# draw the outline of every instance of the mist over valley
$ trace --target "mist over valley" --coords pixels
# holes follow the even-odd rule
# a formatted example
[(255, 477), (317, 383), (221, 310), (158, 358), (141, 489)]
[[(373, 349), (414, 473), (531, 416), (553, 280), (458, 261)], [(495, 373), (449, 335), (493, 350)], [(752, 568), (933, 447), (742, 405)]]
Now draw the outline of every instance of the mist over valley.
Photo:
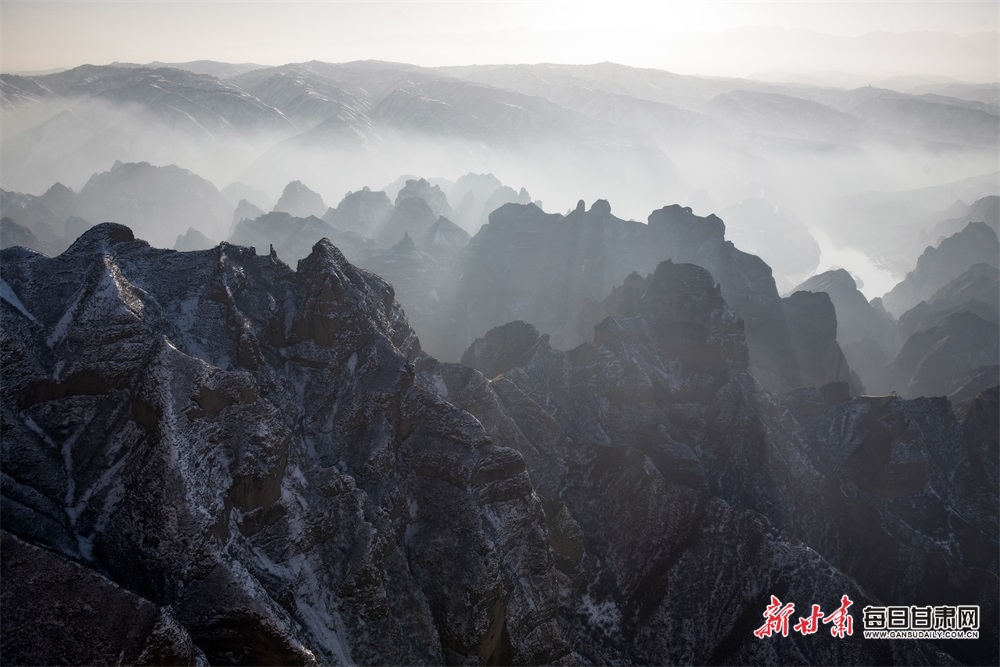
[[(854, 37), (774, 31), (774, 46), (796, 43), (805, 68), (825, 48), (851, 43), (839, 70), (781, 71), (762, 46), (745, 57), (758, 76), (697, 75), (617, 62), (500, 64), (309, 60), (272, 66), (273, 57), (234, 49), (231, 61), (170, 59), (0, 74), (0, 652), (10, 664), (996, 664), (1000, 658), (1000, 94), (983, 59), (996, 33), (872, 33)], [(875, 638), (877, 609), (976, 609), (914, 638)], [(365, 36), (369, 13), (411, 19), (414, 34), (443, 8), (424, 3), (363, 3), (335, 8)], [(678, 32), (662, 52), (737, 53), (748, 33), (718, 30), (698, 40)], [(567, 35), (604, 16), (611, 44), (625, 19), (589, 8), (559, 18)], [(477, 35), (455, 2), (456, 48)], [(917, 46), (948, 43), (954, 50), (936, 60)], [(857, 74), (863, 54), (875, 54), (870, 73)], [(3, 9), (25, 22), (29, 7)]]

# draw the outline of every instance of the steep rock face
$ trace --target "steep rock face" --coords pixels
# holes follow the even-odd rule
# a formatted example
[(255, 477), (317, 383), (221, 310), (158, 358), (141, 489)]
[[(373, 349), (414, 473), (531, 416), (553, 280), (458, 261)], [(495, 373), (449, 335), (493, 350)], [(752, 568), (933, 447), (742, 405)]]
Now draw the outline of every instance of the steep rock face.
[(75, 213), (75, 194), (72, 190), (60, 183), (55, 183), (43, 194), (39, 196), (0, 190), (0, 215), (9, 218), (22, 227), (27, 229), (36, 237), (38, 242), (62, 250), (76, 237), (66, 238), (66, 220)]
[(469, 235), (460, 227), (448, 219), (442, 216), (437, 219), (420, 239), (422, 249), (432, 256), (438, 259), (450, 259), (466, 246), (470, 239)]
[(397, 199), (397, 203), (385, 224), (378, 232), (377, 238), (380, 243), (387, 246), (391, 246), (399, 242), (406, 233), (410, 238), (423, 240), (438, 218), (432, 209), (423, 198), (412, 196), (401, 200)]
[(884, 310), (873, 306), (859, 289), (853, 277), (844, 269), (836, 269), (816, 275), (796, 286), (793, 291), (824, 292), (828, 294), (835, 308), (837, 323), (837, 340), (843, 349), (850, 344), (870, 340), (877, 344), (886, 356), (894, 355), (898, 347), (896, 341), (892, 318)]
[(331, 208), (324, 214), (323, 219), (331, 225), (344, 229), (356, 232), (366, 237), (373, 238), (387, 221), (393, 210), (393, 207), (384, 191), (372, 191), (365, 186), (362, 190), (348, 193), (335, 209)]
[(253, 220), (265, 214), (265, 211), (258, 207), (248, 200), (244, 198), (239, 200), (233, 213), (232, 224), (230, 234), (242, 220)]
[(526, 320), (551, 335), (554, 346), (571, 347), (590, 338), (591, 327), (605, 315), (600, 302), (632, 272), (649, 273), (664, 259), (704, 265), (718, 280), (727, 303), (745, 320), (751, 361), (756, 372), (776, 386), (797, 386), (801, 383), (781, 305), (769, 268), (758, 258), (741, 252), (724, 240), (724, 223), (714, 215), (703, 219), (675, 205), (651, 213), (648, 225), (613, 217), (608, 202), (599, 200), (587, 211), (581, 204), (567, 216), (545, 213), (535, 205), (508, 204), (491, 213), (490, 220), (470, 242), (460, 266), (462, 275), (451, 316), (425, 337), (435, 340), (435, 352), (444, 358), (456, 358), (479, 333), (514, 319)]
[(998, 309), (1000, 305), (1000, 270), (988, 264), (979, 263), (973, 266), (937, 291), (928, 299), (919, 303), (901, 316), (897, 326), (899, 338), (904, 342), (913, 334), (941, 324), (950, 314), (960, 311), (973, 312), (986, 321), (999, 322)]
[(203, 250), (211, 248), (215, 244), (200, 232), (194, 228), (190, 228), (183, 234), (179, 234), (174, 244), (174, 249), (180, 251), (188, 251)]
[(353, 259), (357, 265), (384, 278), (394, 286), (396, 297), (405, 310), (412, 327), (418, 332), (435, 331), (440, 326), (441, 312), (445, 303), (449, 303), (454, 291), (455, 279), (454, 269), (447, 255), (441, 258), (435, 257), (421, 249), (406, 231), (400, 241), (388, 248), (375, 246), (366, 248)]
[(548, 340), (548, 336), (540, 337), (535, 327), (529, 323), (521, 321), (515, 321), (492, 329), (482, 338), (478, 338), (462, 356), (461, 363), (478, 370), (488, 378), (493, 378), (530, 361), (538, 344)]
[(973, 369), (960, 380), (958, 387), (947, 396), (954, 406), (973, 398), (981, 393), (996, 387), (1000, 381), (1000, 364), (990, 366), (980, 366)]
[(929, 298), (937, 291), (978, 263), (985, 263), (995, 267), (999, 263), (1000, 251), (996, 233), (983, 222), (972, 222), (961, 231), (945, 239), (936, 247), (928, 247), (920, 257), (914, 270), (907, 274), (906, 278), (883, 297), (885, 308), (898, 317), (921, 301)]
[[(0, 263), (2, 275), (2, 505), (5, 530), (98, 572), (155, 608), (169, 606), (177, 623), (211, 662), (229, 664), (512, 662), (551, 662), (568, 651), (554, 619), (555, 596), (542, 512), (517, 453), (492, 443), (477, 420), (415, 385), (412, 364), (420, 346), (385, 281), (351, 266), (328, 241), (320, 241), (295, 272), (272, 256), (229, 245), (196, 253), (156, 250), (119, 225), (102, 224), (82, 236), (66, 253), (51, 259), (20, 249), (4, 250)], [(5, 660), (30, 661), (29, 655), (5, 653)], [(4, 611), (23, 603), (5, 598)]]
[[(997, 365), (1000, 361), (1000, 330), (996, 322), (990, 322), (969, 311), (960, 311), (949, 314), (942, 324), (925, 329), (910, 336), (888, 368), (889, 381), (903, 396), (946, 396), (960, 388), (967, 373), (979, 367)], [(998, 376), (995, 383), (1000, 381)]]
[(488, 223), (489, 213), (508, 203), (513, 203), (525, 205), (533, 202), (528, 192), (523, 186), (519, 191), (502, 184), (493, 174), (467, 174), (457, 180), (449, 195), (453, 200), (458, 202), (454, 212), (454, 221), (472, 235), (476, 234), (483, 225)]
[(320, 195), (310, 189), (300, 181), (295, 180), (287, 184), (273, 210), (275, 212), (284, 212), (296, 217), (305, 218), (311, 216), (319, 217), (325, 214), (327, 208)]
[(0, 249), (18, 246), (29, 248), (41, 253), (51, 255), (56, 254), (56, 246), (51, 243), (40, 241), (30, 228), (20, 225), (11, 218), (6, 216), (0, 219)]
[(172, 165), (159, 167), (144, 163), (126, 163), (116, 162), (110, 171), (94, 175), (81, 190), (75, 201), (76, 215), (95, 222), (112, 221), (132, 227), (142, 238), (159, 247), (172, 247), (178, 233), (186, 227), (193, 227), (209, 238), (225, 238), (229, 225), (231, 208), (216, 188), (208, 181), (185, 169)]
[(452, 209), (445, 194), (438, 185), (432, 185), (425, 179), (407, 179), (403, 188), (398, 192), (394, 203), (397, 208), (407, 199), (418, 198), (424, 201), (436, 217), (451, 215)]
[(965, 272), (936, 292), (930, 299), (929, 304), (954, 304), (977, 300), (1000, 308), (1000, 269), (989, 264), (980, 263), (972, 266)]
[(0, 575), (4, 581), (0, 595), (3, 634), (0, 638), (0, 650), (7, 661), (14, 659), (21, 664), (141, 664), (208, 665), (205, 655), (199, 650), (168, 608), (157, 606), (115, 584), (95, 571), (51, 552), (29, 544), (4, 531), (0, 531)]
[(797, 362), (801, 373), (803, 385), (819, 387), (832, 382), (843, 382), (852, 384), (852, 394), (857, 395), (861, 388), (856, 380), (852, 380), (852, 372), (837, 341), (838, 322), (833, 303), (828, 294), (821, 292), (798, 291), (781, 301), (788, 325)]
[(937, 224), (930, 231), (929, 236), (938, 244), (945, 238), (961, 231), (971, 222), (982, 222), (986, 224), (996, 233), (1000, 235), (1000, 196), (993, 195), (978, 199), (966, 208), (961, 216), (949, 219)]
[[(643, 663), (912, 662), (947, 659), (920, 642), (818, 641), (761, 642), (751, 637), (770, 594), (795, 602), (797, 610), (809, 610), (809, 604), (834, 605), (844, 590), (870, 604), (938, 604), (945, 599), (981, 605), (984, 614), (996, 619), (996, 475), (990, 468), (991, 436), (980, 417), (972, 440), (945, 400), (849, 399), (844, 385), (799, 390), (781, 397), (764, 390), (747, 372), (742, 323), (725, 307), (710, 275), (698, 267), (663, 263), (649, 280), (632, 279), (624, 286), (638, 297), (619, 301), (630, 314), (610, 316), (595, 329), (594, 341), (561, 353), (539, 339), (530, 361), (489, 382), (473, 369), (418, 359), (418, 381), (477, 416), (493, 439), (519, 449), (545, 508), (550, 544), (560, 576), (560, 619), (577, 652), (587, 660)], [(963, 646), (940, 644), (960, 660), (986, 664), (997, 659), (995, 621), (985, 622), (983, 639)], [(483, 359), (482, 344), (475, 345), (466, 358)]]

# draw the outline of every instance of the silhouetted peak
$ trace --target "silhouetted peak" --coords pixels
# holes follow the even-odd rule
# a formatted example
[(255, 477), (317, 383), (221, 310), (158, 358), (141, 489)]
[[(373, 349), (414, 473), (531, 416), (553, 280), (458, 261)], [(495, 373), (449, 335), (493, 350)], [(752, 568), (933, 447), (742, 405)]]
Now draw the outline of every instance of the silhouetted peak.
[(838, 268), (821, 273), (811, 277), (794, 288), (793, 292), (798, 291), (823, 292), (827, 291), (835, 286), (839, 286), (851, 290), (857, 290), (858, 287), (855, 278), (847, 271), (841, 268)]
[(648, 216), (647, 220), (650, 227), (662, 229), (668, 233), (675, 243), (680, 243), (692, 249), (699, 247), (708, 241), (722, 242), (725, 237), (725, 223), (713, 213), (706, 217), (702, 217), (695, 215), (690, 207), (685, 207), (675, 204), (654, 211)]
[(41, 196), (46, 199), (71, 197), (75, 194), (73, 190), (59, 182), (56, 182), (46, 190), (46, 192)]
[(307, 217), (311, 215), (319, 217), (325, 213), (327, 208), (320, 195), (309, 188), (300, 181), (296, 180), (288, 183), (273, 210), (286, 212), (298, 217)]
[(610, 216), (611, 212), (611, 207), (609, 202), (603, 199), (599, 199), (594, 202), (589, 212), (599, 215), (603, 217)]

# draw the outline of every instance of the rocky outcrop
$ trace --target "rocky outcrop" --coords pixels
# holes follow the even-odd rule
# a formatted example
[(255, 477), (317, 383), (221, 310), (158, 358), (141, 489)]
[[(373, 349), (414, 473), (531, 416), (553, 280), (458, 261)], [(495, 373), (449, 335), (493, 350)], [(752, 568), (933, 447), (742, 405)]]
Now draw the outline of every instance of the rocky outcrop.
[(901, 316), (897, 325), (897, 334), (904, 343), (899, 353), (887, 367), (887, 382), (904, 395), (949, 395), (959, 402), (1000, 381), (996, 373), (1000, 295), (997, 267), (981, 263), (973, 266)]
[(237, 225), (244, 220), (253, 220), (265, 214), (265, 211), (261, 209), (246, 199), (241, 199), (236, 206), (233, 214), (232, 223), (230, 234), (234, 231)]
[(57, 246), (39, 240), (30, 228), (21, 225), (8, 217), (2, 217), (0, 221), (0, 249), (18, 246), (28, 248), (44, 254), (52, 255), (56, 254)]
[(973, 369), (960, 380), (959, 385), (948, 397), (954, 406), (974, 398), (979, 394), (995, 387), (1000, 383), (1000, 364), (990, 366), (981, 366)]
[(385, 224), (379, 231), (376, 238), (382, 245), (391, 246), (402, 240), (404, 234), (413, 239), (419, 239), (423, 241), (438, 217), (423, 198), (412, 196), (401, 200), (397, 199), (397, 203)]
[[(594, 327), (592, 340), (564, 353), (522, 322), (490, 332), (467, 356), (495, 379), (462, 364), (442, 364), (423, 352), (387, 282), (350, 264), (328, 240), (320, 240), (294, 271), (275, 256), (231, 245), (190, 253), (153, 249), (121, 225), (98, 225), (55, 259), (15, 247), (0, 253), (0, 430), (0, 507), (4, 523), (2, 608), (4, 661), (49, 662), (47, 648), (29, 640), (25, 623), (60, 624), (80, 655), (101, 663), (112, 649), (129, 662), (260, 664), (443, 664), (637, 663), (996, 664), (998, 641), (996, 391), (983, 393), (954, 410), (946, 399), (850, 398), (843, 382), (773, 394), (754, 379), (744, 322), (729, 308), (715, 279), (704, 267), (666, 261), (646, 277), (630, 276), (603, 305), (615, 310)], [(861, 637), (861, 611), (867, 604), (979, 604), (982, 639), (957, 642), (873, 641)], [(849, 595), (855, 633), (759, 638), (753, 635), (773, 594), (805, 616), (813, 603), (830, 613)], [(40, 594), (66, 580), (77, 582), (63, 607)], [(100, 593), (115, 619), (97, 618), (85, 603)], [(393, 257), (421, 251), (405, 235)], [(31, 586), (11, 585), (8, 571)]]
[(296, 180), (287, 184), (273, 210), (275, 212), (284, 212), (296, 217), (306, 218), (311, 216), (320, 217), (326, 213), (327, 208), (320, 195), (310, 189), (300, 181)]
[(421, 248), (430, 255), (440, 260), (450, 259), (466, 246), (470, 239), (469, 235), (460, 227), (448, 219), (442, 216), (437, 219), (427, 230), (420, 239)]
[[(60, 183), (55, 183), (40, 196), (0, 190), (0, 215), (10, 219), (20, 227), (30, 232), (35, 238), (36, 245), (41, 244), (39, 248), (21, 243), (15, 244), (38, 249), (43, 252), (40, 247), (52, 248), (60, 251), (69, 245), (76, 237), (67, 237), (66, 220), (75, 213), (76, 194), (69, 188)], [(23, 241), (30, 241), (21, 234)]]
[(110, 171), (92, 175), (75, 199), (75, 214), (94, 222), (113, 221), (130, 226), (142, 237), (158, 247), (172, 247), (178, 234), (187, 227), (193, 227), (209, 238), (224, 239), (229, 227), (232, 208), (212, 183), (187, 170), (173, 165), (155, 166), (145, 162), (127, 163), (116, 162)]
[[(981, 366), (994, 366), (1000, 362), (1000, 335), (997, 323), (985, 320), (974, 313), (965, 310), (949, 314), (941, 324), (921, 331), (911, 335), (888, 368), (889, 381), (900, 394), (908, 397), (925, 396), (947, 396), (961, 387), (967, 374)], [(998, 376), (993, 384), (1000, 383)]]
[[(936, 604), (937, 599), (963, 599), (996, 616), (996, 477), (988, 458), (993, 436), (984, 429), (989, 417), (959, 422), (945, 400), (849, 397), (844, 384), (777, 395), (764, 390), (746, 371), (746, 349), (741, 324), (722, 302), (711, 276), (696, 266), (662, 264), (651, 279), (631, 279), (625, 287), (638, 298), (619, 300), (631, 314), (608, 317), (596, 328), (594, 341), (561, 353), (540, 338), (529, 361), (491, 381), (469, 368), (418, 359), (418, 381), (476, 416), (493, 438), (519, 449), (543, 505), (560, 585), (560, 621), (584, 660), (639, 663), (910, 662), (947, 659), (920, 642), (790, 642), (779, 646), (750, 639), (770, 595), (795, 601), (796, 609), (833, 604), (839, 590), (850, 590), (870, 604)], [(939, 645), (961, 661), (985, 663), (996, 660), (996, 631), (976, 643)], [(466, 358), (481, 359), (484, 343), (476, 343)], [(992, 410), (988, 398), (976, 410)], [(732, 556), (717, 558), (719, 548)]]
[(971, 222), (982, 222), (986, 224), (996, 233), (1000, 235), (1000, 196), (992, 195), (977, 200), (967, 207), (960, 216), (943, 221), (934, 226), (927, 235), (933, 240), (935, 245), (939, 244), (943, 239), (961, 231)]
[(920, 257), (914, 270), (907, 274), (906, 278), (883, 297), (885, 308), (898, 317), (921, 301), (929, 299), (933, 294), (964, 273), (975, 264), (983, 263), (996, 267), (1000, 261), (1000, 247), (997, 240), (997, 234), (983, 222), (972, 222), (961, 231), (945, 239), (936, 247), (928, 247)]
[(178, 235), (177, 239), (174, 244), (174, 249), (180, 251), (192, 251), (209, 249), (215, 244), (210, 240), (197, 230), (193, 228), (189, 228), (185, 234)]
[(50, 551), (31, 545), (4, 531), (0, 531), (0, 576), (4, 580), (0, 590), (0, 623), (3, 629), (0, 646), (6, 662), (22, 664), (64, 664), (209, 665), (204, 653), (195, 646), (189, 634), (177, 621), (169, 607), (160, 607), (122, 588), (97, 572)]
[(408, 179), (397, 194), (394, 204), (398, 208), (404, 201), (415, 198), (423, 200), (427, 205), (435, 217), (452, 215), (452, 209), (445, 194), (438, 185), (432, 185), (425, 179)]
[(835, 307), (837, 324), (837, 341), (846, 352), (847, 346), (868, 340), (873, 341), (886, 356), (893, 356), (898, 348), (893, 320), (885, 311), (872, 305), (860, 290), (854, 278), (844, 269), (836, 269), (817, 274), (795, 287), (793, 291), (826, 292)]
[[(128, 661), (150, 633), (146, 609), (166, 608), (209, 662), (237, 664), (363, 663), (550, 662), (569, 652), (554, 620), (555, 590), (542, 513), (518, 453), (491, 442), (478, 421), (415, 384), (412, 361), (421, 348), (386, 282), (349, 264), (329, 241), (320, 241), (294, 271), (272, 256), (229, 245), (190, 254), (155, 249), (134, 238), (129, 228), (105, 223), (85, 234), (64, 254), (51, 259), (19, 249), (2, 251), (2, 339), (2, 507), (5, 531), (97, 572), (128, 593), (116, 609), (142, 597), (129, 621)], [(3, 600), (4, 618), (29, 603), (19, 594)], [(41, 653), (8, 653), (4, 661), (29, 662)]]
[(323, 220), (336, 227), (354, 232), (369, 238), (374, 238), (388, 220), (392, 213), (393, 207), (384, 191), (372, 191), (366, 186), (362, 190), (348, 193), (335, 209), (331, 208), (323, 215)]
[(679, 206), (669, 206), (651, 213), (648, 224), (622, 220), (612, 215), (609, 203), (600, 199), (587, 211), (582, 203), (567, 216), (545, 213), (535, 205), (508, 204), (491, 213), (490, 220), (471, 241), (460, 264), (461, 277), (451, 314), (425, 335), (437, 356), (456, 359), (480, 332), (519, 318), (548, 333), (556, 347), (570, 348), (590, 338), (593, 324), (609, 313), (602, 311), (601, 301), (632, 272), (649, 273), (664, 259), (697, 264), (708, 269), (719, 283), (727, 303), (745, 321), (751, 362), (756, 373), (772, 386), (789, 387), (802, 384), (781, 305), (769, 268), (758, 258), (741, 252), (724, 239), (725, 224), (715, 216), (702, 218)]
[(515, 321), (492, 329), (482, 338), (478, 338), (462, 356), (461, 363), (476, 369), (488, 378), (494, 378), (514, 368), (528, 363), (533, 355), (539, 343), (549, 341), (547, 336), (541, 337), (533, 325), (522, 321)]
[(524, 187), (517, 191), (501, 183), (493, 174), (473, 174), (469, 173), (459, 178), (450, 190), (449, 195), (452, 201), (458, 202), (452, 216), (455, 222), (472, 235), (476, 234), (483, 225), (488, 223), (489, 214), (507, 203), (528, 204), (532, 202), (530, 195)]
[(904, 342), (913, 334), (941, 324), (953, 313), (963, 311), (972, 312), (983, 319), (995, 323), (1000, 321), (1000, 272), (996, 267), (983, 263), (975, 265), (936, 292), (928, 299), (919, 303), (900, 317), (897, 327), (899, 339)]
[(858, 396), (862, 389), (857, 380), (852, 377), (852, 372), (837, 341), (838, 320), (832, 301), (826, 292), (798, 291), (781, 300), (788, 325), (796, 360), (800, 369), (803, 385), (819, 387), (835, 381), (852, 384), (851, 393)]

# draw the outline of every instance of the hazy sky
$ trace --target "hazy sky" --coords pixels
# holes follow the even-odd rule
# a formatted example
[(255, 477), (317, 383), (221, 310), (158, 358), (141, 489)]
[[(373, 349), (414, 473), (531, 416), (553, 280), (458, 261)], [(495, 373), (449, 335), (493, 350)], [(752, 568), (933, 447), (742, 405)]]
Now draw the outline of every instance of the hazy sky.
[[(2, 1), (2, 70), (6, 72), (46, 70), (88, 63), (213, 60), (271, 65), (315, 59), (334, 62), (362, 59), (382, 59), (425, 65), (538, 62), (592, 63), (606, 60), (681, 72), (744, 76), (765, 72), (868, 72), (880, 76), (925, 74), (979, 81), (997, 80), (997, 37), (1000, 2), (795, 1), (789, 2), (629, 2), (412, 1), (408, 2), (192, 2), (170, 1), (106, 2)], [(869, 33), (907, 33), (906, 38), (884, 35), (872, 37)]]

